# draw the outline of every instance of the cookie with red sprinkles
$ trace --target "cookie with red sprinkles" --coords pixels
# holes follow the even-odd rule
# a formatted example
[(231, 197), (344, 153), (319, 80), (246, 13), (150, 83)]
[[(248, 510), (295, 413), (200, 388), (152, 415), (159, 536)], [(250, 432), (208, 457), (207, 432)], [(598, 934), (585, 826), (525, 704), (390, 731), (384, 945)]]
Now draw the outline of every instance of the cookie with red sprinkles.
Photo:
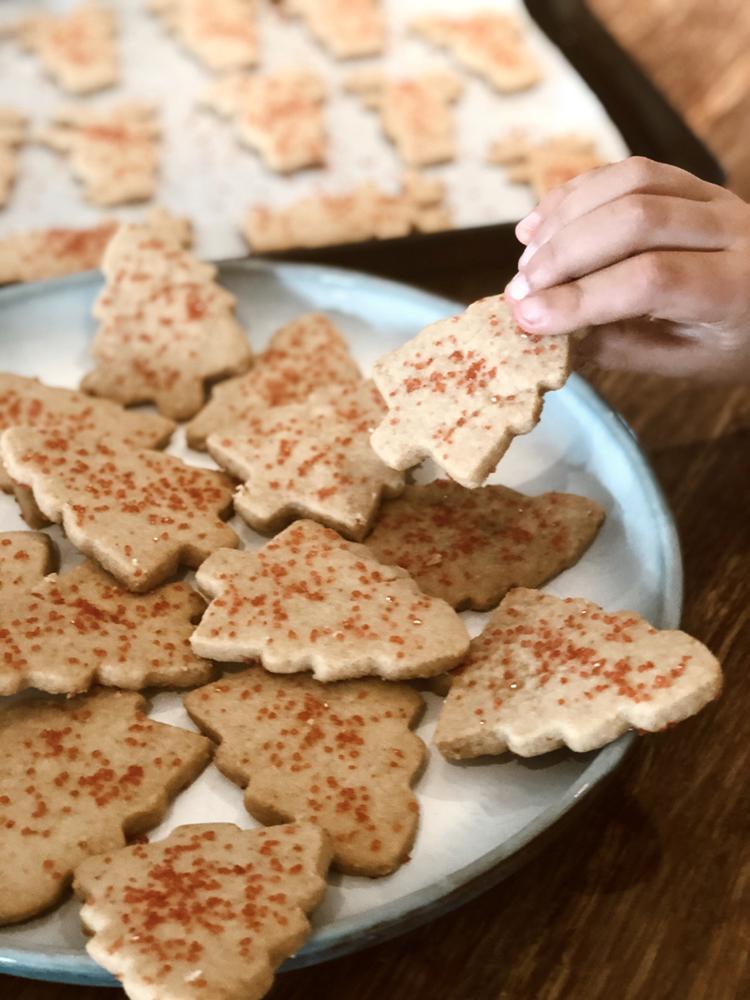
[(539, 63), (527, 44), (521, 25), (515, 18), (503, 13), (481, 10), (466, 16), (427, 15), (412, 22), (413, 30), (431, 43), (448, 51), (459, 63), (478, 74), (501, 93), (525, 90), (539, 81), (541, 74)]
[(74, 94), (86, 94), (116, 85), (119, 78), (117, 29), (114, 11), (110, 7), (91, 0), (82, 3), (64, 13), (40, 12), (23, 19), (15, 25), (10, 25), (10, 34), (15, 36), (21, 45), (36, 56), (43, 68), (62, 89)]
[(552, 492), (531, 497), (497, 484), (469, 490), (449, 480), (436, 480), (430, 483), (408, 485), (400, 497), (384, 502), (366, 544), (382, 562), (396, 564), (407, 570), (425, 593), (441, 598), (457, 609), (488, 610), (497, 605), (506, 592), (513, 586), (538, 587), (576, 563), (594, 540), (605, 517), (604, 509), (593, 500), (571, 494)]
[(313, 391), (329, 386), (349, 386), (361, 381), (361, 373), (350, 353), (346, 339), (339, 329), (323, 314), (311, 313), (303, 315), (279, 328), (272, 336), (265, 350), (259, 354), (251, 370), (245, 374), (222, 382), (214, 387), (209, 402), (188, 424), (186, 430), (188, 444), (194, 449), (205, 450), (207, 437), (214, 432), (246, 423), (271, 408), (305, 400)]
[(257, 22), (258, 0), (177, 0), (149, 0), (148, 9), (162, 18), (167, 28), (176, 36), (186, 49), (208, 68), (219, 73), (255, 65), (259, 57), (260, 38)]
[[(0, 620), (3, 615), (3, 603), (11, 599), (15, 608), (22, 592), (27, 590), (40, 581), (44, 576), (52, 571), (56, 562), (56, 552), (51, 539), (42, 532), (19, 531), (0, 533)], [(0, 646), (3, 641), (3, 632), (0, 628)], [(0, 673), (3, 668), (3, 661), (0, 657)]]
[(171, 800), (201, 772), (210, 758), (211, 743), (199, 734), (149, 720), (145, 715), (146, 702), (135, 693), (103, 692), (67, 702), (30, 700), (0, 710), (0, 755), (4, 763), (0, 775), (0, 925), (29, 919), (58, 903), (70, 883), (73, 871), (86, 857), (125, 846), (126, 840), (155, 826), (161, 821)]
[(370, 380), (317, 392), (304, 401), (257, 412), (253, 417), (208, 437), (208, 451), (218, 464), (236, 478), (244, 481), (235, 494), (235, 510), (255, 531), (274, 532), (298, 517), (310, 517), (355, 540), (361, 540), (368, 531), (382, 496), (396, 496), (403, 488), (403, 474), (387, 467), (371, 449), (370, 433), (386, 411), (381, 396)]
[(59, 432), (17, 427), (6, 430), (0, 437), (0, 456), (12, 478), (32, 489), (34, 500), (45, 517), (62, 525), (70, 542), (108, 571), (127, 589), (137, 592), (148, 591), (175, 573), (180, 566), (196, 567), (217, 548), (239, 545), (238, 536), (221, 518), (232, 506), (232, 484), (222, 473), (187, 465), (175, 457), (154, 451), (137, 451), (82, 435), (72, 439)]
[(373, 378), (390, 411), (371, 436), (374, 450), (392, 468), (404, 470), (430, 457), (454, 480), (469, 489), (479, 487), (494, 469), (516, 435), (529, 432), (540, 419), (544, 391), (562, 387), (569, 373), (569, 338), (553, 338), (527, 334), (517, 326), (501, 294), (474, 302), (463, 314), (430, 325), (405, 344), (378, 360), (373, 369)]
[[(74, 390), (46, 385), (35, 379), (0, 371), (0, 434), (7, 428), (16, 426), (37, 428), (46, 431), (58, 431), (71, 441), (81, 435), (95, 433), (134, 448), (160, 448), (169, 442), (175, 426), (173, 422), (157, 414), (128, 411), (110, 400), (98, 400)], [(29, 489), (13, 481), (0, 461), (0, 491), (14, 493), (26, 521), (33, 527), (41, 527), (46, 521), (34, 501)]]
[(81, 386), (86, 392), (127, 404), (153, 402), (164, 415), (179, 421), (193, 416), (205, 402), (206, 380), (215, 380), (246, 371), (253, 358), (246, 334), (235, 316), (235, 297), (216, 282), (216, 267), (199, 260), (184, 248), (178, 234), (146, 224), (122, 224), (107, 247), (102, 263), (106, 283), (92, 310), (100, 323), (91, 348), (97, 366), (85, 376)]
[(631, 611), (609, 612), (581, 598), (559, 598), (521, 587), (508, 593), (479, 637), (473, 640), (468, 658), (453, 674), (453, 682), (438, 722), (434, 742), (446, 758), (458, 760), (506, 752), (532, 757), (565, 745), (580, 753), (601, 747), (631, 728), (653, 733), (697, 713), (720, 693), (722, 678), (719, 662), (703, 644), (680, 630), (657, 630), (639, 615)]
[(335, 532), (309, 520), (296, 521), (257, 552), (222, 550), (213, 554), (196, 572), (198, 587), (213, 600), (192, 637), (193, 650), (201, 656), (225, 662), (259, 659), (267, 670), (281, 674), (310, 670), (317, 680), (326, 682), (374, 675), (390, 680), (433, 676), (459, 663), (469, 648), (469, 637), (463, 622), (447, 603), (423, 594), (404, 570), (380, 563), (364, 545), (345, 541)]
[(200, 1000), (260, 1000), (272, 986), (276, 967), (302, 946), (311, 931), (307, 916), (320, 902), (325, 892), (325, 877), (330, 861), (330, 844), (322, 829), (311, 824), (289, 824), (267, 829), (243, 830), (229, 823), (179, 826), (165, 840), (128, 847), (86, 860), (76, 871), (74, 888), (84, 902), (81, 913), (84, 928), (92, 934), (86, 948), (93, 959), (117, 977), (131, 1000)]
[(386, 37), (386, 22), (381, 0), (284, 0), (284, 10), (304, 18), (313, 36), (337, 58), (344, 59), (375, 55), (383, 51)]
[(321, 77), (309, 69), (300, 68), (266, 73), (238, 73), (223, 76), (208, 89), (204, 103), (220, 115), (231, 120), (241, 143), (258, 152), (267, 166), (282, 174), (325, 164), (327, 143), (324, 116), (325, 86)]
[[(0, 582), (0, 695), (10, 695), (31, 687), (51, 693), (68, 694), (82, 693), (95, 683), (130, 689), (153, 687), (185, 687), (208, 681), (212, 675), (212, 664), (192, 653), (189, 638), (205, 604), (197, 593), (185, 583), (169, 583), (145, 595), (133, 595), (93, 564), (84, 563), (66, 573), (31, 582), (25, 592), (14, 592), (12, 601), (4, 601), (5, 579)], [(0, 535), (0, 571), (5, 569), (4, 542), (7, 537)], [(33, 540), (41, 537), (27, 533)]]
[(410, 786), (425, 763), (425, 746), (411, 730), (424, 708), (421, 696), (412, 687), (373, 679), (323, 684), (306, 675), (277, 676), (257, 667), (189, 693), (183, 700), (190, 716), (205, 734), (219, 744), (215, 758), (218, 767), (230, 779), (245, 789), (246, 808), (257, 820), (269, 824), (295, 820), (319, 824), (332, 838), (335, 864), (341, 871), (373, 877), (389, 874), (406, 861), (416, 833), (420, 808)]

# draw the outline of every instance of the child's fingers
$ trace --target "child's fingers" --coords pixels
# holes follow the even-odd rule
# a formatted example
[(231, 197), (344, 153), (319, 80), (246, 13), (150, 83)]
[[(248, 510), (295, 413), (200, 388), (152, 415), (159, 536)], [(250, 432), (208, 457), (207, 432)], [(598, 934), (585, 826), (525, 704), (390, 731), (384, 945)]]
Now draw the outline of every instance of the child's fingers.
[(509, 285), (509, 294), (515, 298), (577, 278), (648, 250), (660, 249), (689, 250), (721, 250), (731, 245), (730, 219), (714, 205), (692, 202), (679, 198), (651, 195), (629, 194), (596, 209), (564, 226), (521, 265), (520, 275)]
[(724, 189), (706, 182), (679, 168), (640, 157), (632, 157), (625, 160), (599, 168), (577, 177), (548, 194), (528, 217), (520, 223), (517, 232), (522, 242), (539, 246), (553, 235), (558, 229), (584, 214), (615, 199), (631, 193), (664, 194), (696, 201), (708, 201), (721, 197), (730, 197)]
[(699, 340), (680, 337), (665, 331), (661, 324), (645, 320), (631, 320), (625, 322), (605, 325), (594, 329), (580, 344), (577, 350), (585, 359), (602, 368), (640, 372), (677, 377), (697, 377), (708, 380), (720, 378), (733, 378), (732, 365), (727, 363), (727, 356), (718, 353), (708, 344)]
[(516, 320), (528, 332), (543, 334), (565, 334), (581, 328), (649, 315), (683, 323), (712, 323), (723, 308), (730, 308), (737, 295), (731, 267), (724, 260), (728, 255), (722, 252), (648, 251), (587, 275), (580, 279), (532, 294), (519, 301), (508, 298)]

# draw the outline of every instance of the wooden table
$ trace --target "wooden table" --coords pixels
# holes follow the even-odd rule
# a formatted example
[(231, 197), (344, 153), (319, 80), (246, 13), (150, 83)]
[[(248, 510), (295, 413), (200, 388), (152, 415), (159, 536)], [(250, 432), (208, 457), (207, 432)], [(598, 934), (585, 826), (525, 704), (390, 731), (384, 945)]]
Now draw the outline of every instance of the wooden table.
[[(710, 645), (725, 663), (726, 687), (723, 698), (697, 718), (660, 737), (643, 739), (610, 784), (576, 812), (563, 831), (519, 872), (469, 905), (405, 936), (355, 956), (278, 978), (271, 1000), (433, 1000), (690, 1000), (733, 1000), (750, 995), (750, 797), (747, 793), (750, 757), (747, 723), (750, 712), (750, 393), (746, 389), (702, 388), (686, 383), (599, 373), (592, 380), (637, 431), (676, 515), (686, 560), (685, 629)], [(750, 4), (729, 0), (592, 0), (592, 7), (633, 52), (729, 168), (735, 190), (750, 198)], [(39, 984), (3, 977), (0, 992), (7, 1000), (117, 1000), (115, 991)], [(506, 274), (458, 274), (437, 286), (466, 298), (500, 289)]]

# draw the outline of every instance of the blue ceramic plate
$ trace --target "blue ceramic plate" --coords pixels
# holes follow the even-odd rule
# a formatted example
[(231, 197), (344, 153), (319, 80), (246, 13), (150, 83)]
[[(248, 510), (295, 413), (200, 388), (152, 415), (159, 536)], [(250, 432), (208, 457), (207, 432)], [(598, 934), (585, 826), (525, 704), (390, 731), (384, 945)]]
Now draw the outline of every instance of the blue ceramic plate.
[[(464, 901), (491, 885), (512, 867), (520, 850), (537, 838), (619, 765), (634, 737), (627, 736), (597, 752), (581, 755), (559, 752), (531, 761), (504, 758), (449, 765), (434, 751), (417, 789), (421, 807), (421, 826), (410, 862), (389, 878), (373, 880), (333, 874), (326, 899), (314, 917), (314, 933), (287, 968), (316, 963), (395, 935)], [(634, 608), (660, 627), (678, 626), (682, 591), (680, 554), (672, 518), (647, 463), (628, 427), (580, 378), (573, 376), (563, 389), (547, 396), (542, 421), (532, 433), (514, 441), (494, 479), (530, 492), (553, 489), (584, 493), (602, 502), (609, 514), (599, 537), (577, 566), (558, 577), (547, 589), (554, 594), (590, 597), (609, 609)], [(222, 280), (237, 294), (240, 315), (256, 348), (261, 348), (274, 328), (308, 310), (326, 311), (348, 335), (353, 353), (366, 372), (377, 356), (404, 341), (426, 324), (462, 310), (458, 304), (408, 287), (352, 272), (305, 265), (273, 265), (243, 261), (222, 266)], [(87, 352), (95, 328), (89, 312), (101, 280), (94, 274), (0, 292), (0, 368), (43, 378), (48, 383), (75, 386), (90, 363)], [(52, 914), (16, 927), (0, 929), (0, 969), (16, 975), (84, 984), (115, 984), (85, 953), (75, 900), (70, 900)], [(180, 823), (224, 819), (249, 827), (255, 825), (243, 809), (241, 791), (211, 768), (177, 800), (153, 840)], [(191, 728), (177, 694), (162, 693), (153, 698), (153, 717)], [(0, 530), (23, 527), (12, 500), (0, 494)], [(419, 734), (429, 742), (440, 701), (431, 694)], [(187, 451), (179, 432), (170, 451), (206, 465), (207, 457)], [(63, 549), (64, 566), (77, 558), (56, 528), (48, 529)], [(485, 615), (465, 614), (471, 632), (480, 630)], [(261, 541), (243, 526), (241, 535), (247, 546)]]

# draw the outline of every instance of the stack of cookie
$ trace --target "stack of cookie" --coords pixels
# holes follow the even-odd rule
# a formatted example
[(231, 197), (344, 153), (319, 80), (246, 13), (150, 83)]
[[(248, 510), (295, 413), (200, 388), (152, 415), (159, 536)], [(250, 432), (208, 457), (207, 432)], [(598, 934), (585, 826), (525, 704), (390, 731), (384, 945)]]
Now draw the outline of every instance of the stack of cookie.
[[(325, 315), (304, 315), (281, 329), (256, 359), (236, 315), (234, 298), (187, 248), (180, 225), (119, 227), (104, 255), (105, 285), (95, 304), (94, 367), (77, 393), (9, 374), (0, 376), (1, 481), (37, 528), (54, 521), (87, 561), (55, 575), (52, 548), (44, 531), (0, 535), (0, 694), (11, 695), (32, 688), (68, 699), (23, 699), (0, 711), (0, 747), (7, 762), (0, 784), (0, 922), (24, 921), (59, 903), (71, 881), (82, 899), (90, 953), (137, 998), (180, 996), (260, 997), (270, 988), (275, 967), (307, 939), (309, 913), (324, 896), (327, 867), (372, 878), (387, 876), (407, 861), (418, 829), (420, 806), (413, 788), (430, 754), (415, 732), (427, 688), (447, 692), (434, 743), (449, 761), (511, 751), (527, 757), (563, 745), (589, 751), (628, 729), (659, 730), (697, 711), (720, 691), (721, 669), (707, 649), (684, 633), (658, 631), (634, 612), (606, 612), (586, 600), (552, 597), (535, 589), (578, 560), (596, 536), (606, 513), (594, 500), (556, 492), (530, 497), (485, 481), (514, 436), (529, 431), (539, 419), (544, 391), (562, 386), (568, 374), (568, 342), (527, 336), (515, 327), (501, 297), (487, 299), (427, 329), (375, 365), (371, 382), (358, 369), (343, 335)], [(239, 787), (259, 830), (208, 822), (179, 828), (152, 844), (142, 836), (212, 760)], [(202, 734), (150, 721), (141, 689), (192, 688), (183, 705)], [(162, 453), (179, 419), (185, 421), (192, 448), (207, 451), (224, 472)], [(259, 549), (243, 545), (227, 519), (233, 507), (242, 522), (272, 537)], [(485, 630), (471, 641), (460, 609), (493, 610)], [(411, 483), (411, 471), (429, 456), (452, 478)], [(156, 405), (158, 414), (122, 408), (143, 401)]]

